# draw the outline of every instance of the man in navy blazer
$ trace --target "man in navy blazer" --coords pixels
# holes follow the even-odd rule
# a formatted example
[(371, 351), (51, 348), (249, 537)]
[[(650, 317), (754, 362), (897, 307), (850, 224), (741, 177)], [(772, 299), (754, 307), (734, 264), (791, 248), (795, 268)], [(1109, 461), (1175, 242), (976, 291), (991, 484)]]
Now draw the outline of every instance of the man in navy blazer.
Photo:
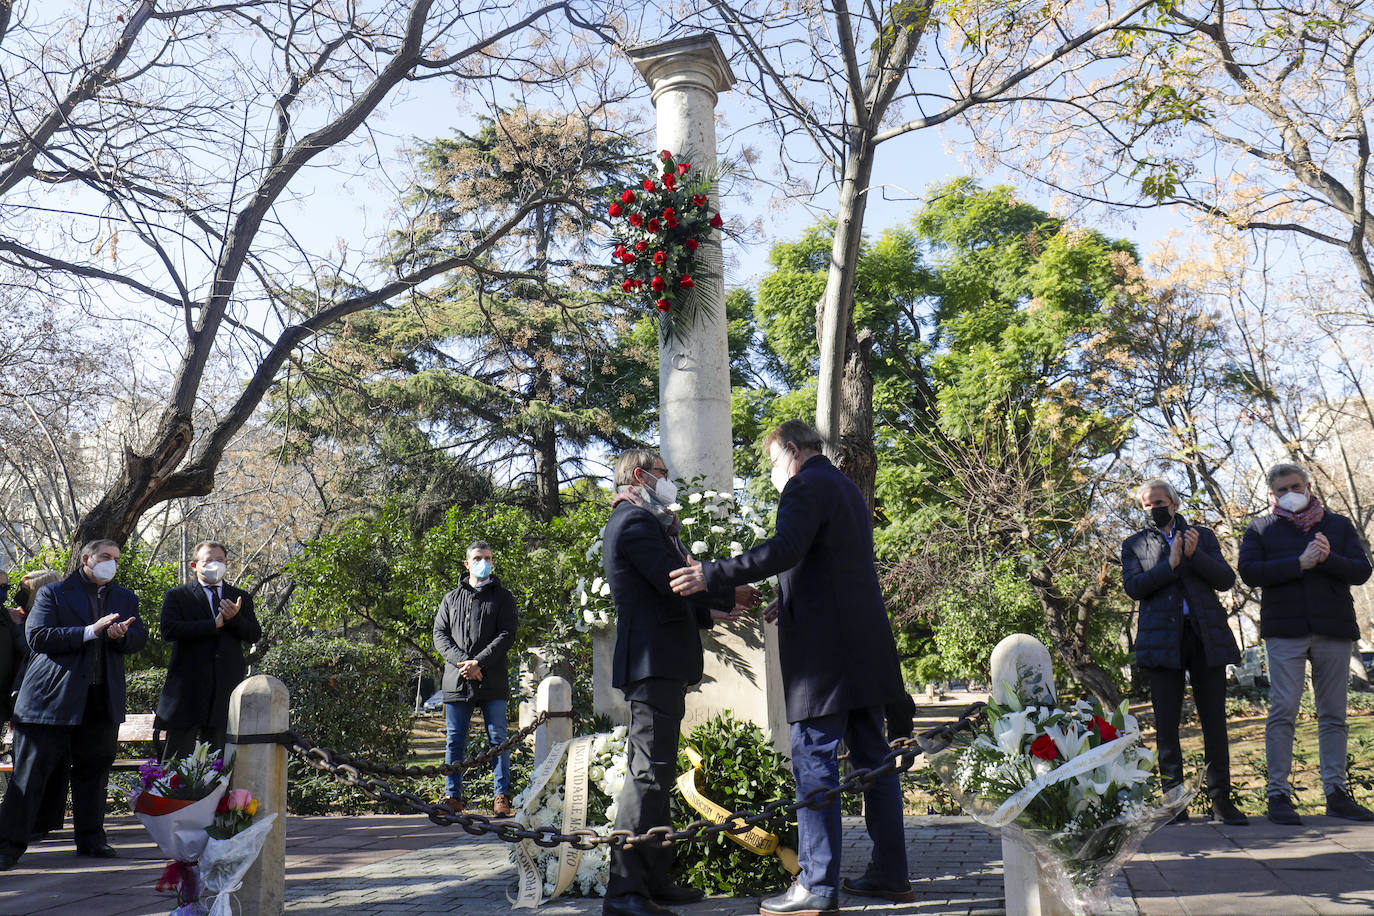
[(83, 546), (79, 568), (62, 581), (42, 587), (25, 625), (31, 655), (14, 709), (15, 738), (13, 775), (0, 808), (0, 870), (11, 869), (26, 849), (50, 771), (70, 753), (73, 822), (77, 855), (105, 858), (116, 855), (105, 839), (104, 820), (108, 776), (115, 756), (118, 728), (125, 716), (124, 656), (143, 648), (147, 633), (138, 615), (138, 598), (131, 590), (112, 584), (121, 550), (114, 541), (98, 539)]
[[(795, 420), (782, 424), (764, 439), (774, 484), (782, 493), (773, 538), (735, 558), (687, 565), (672, 572), (673, 589), (685, 595), (779, 575), (779, 599), (765, 611), (765, 619), (776, 624), (798, 799), (838, 784), (837, 746), (843, 738), (855, 768), (872, 768), (887, 754), (883, 707), (905, 696), (896, 649), (875, 569), (870, 509), (856, 485), (821, 454), (822, 440), (809, 425)], [(761, 912), (770, 916), (837, 912), (841, 843), (841, 803), (836, 799), (821, 809), (803, 808), (798, 811), (800, 876), (786, 893), (762, 901)], [(842, 882), (847, 892), (897, 901), (914, 900), (908, 877), (899, 779), (895, 772), (883, 776), (865, 790), (865, 811), (874, 854), (863, 877)]]
[[(673, 509), (677, 490), (661, 457), (650, 449), (632, 449), (620, 455), (615, 472), (617, 495), (603, 535), (602, 561), (617, 614), (612, 684), (623, 692), (630, 709), (625, 783), (617, 799), (616, 829), (640, 833), (649, 828), (671, 824), (670, 795), (675, 780), (679, 733), (685, 709), (685, 690), (703, 678), (703, 651), (699, 631), (712, 626), (714, 619), (735, 619), (734, 605), (751, 605), (759, 600), (756, 589), (721, 587), (691, 600), (672, 592), (668, 574), (690, 558), (678, 535), (679, 524)], [(642, 845), (613, 848), (603, 913), (607, 916), (669, 916), (664, 904), (691, 903), (704, 897), (702, 890), (672, 884), (673, 848)]]

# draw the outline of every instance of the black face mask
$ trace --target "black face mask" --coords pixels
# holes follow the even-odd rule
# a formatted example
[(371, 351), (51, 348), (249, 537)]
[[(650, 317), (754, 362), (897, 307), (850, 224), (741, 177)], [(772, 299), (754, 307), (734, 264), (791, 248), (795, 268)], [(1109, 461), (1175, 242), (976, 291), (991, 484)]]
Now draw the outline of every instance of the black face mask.
[(1156, 528), (1162, 529), (1168, 526), (1173, 518), (1173, 514), (1168, 506), (1154, 506), (1150, 511), (1152, 520)]

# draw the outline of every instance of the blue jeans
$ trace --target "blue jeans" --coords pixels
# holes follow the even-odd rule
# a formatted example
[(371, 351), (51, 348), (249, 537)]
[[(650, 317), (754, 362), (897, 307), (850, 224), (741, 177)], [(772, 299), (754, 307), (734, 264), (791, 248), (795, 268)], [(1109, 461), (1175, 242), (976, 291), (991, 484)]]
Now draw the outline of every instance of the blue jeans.
[[(797, 799), (805, 799), (813, 792), (838, 785), (837, 747), (842, 737), (846, 742), (854, 768), (868, 769), (877, 765), (890, 749), (884, 734), (884, 708), (875, 706), (793, 722), (791, 739)], [(866, 827), (873, 844), (871, 871), (876, 879), (896, 884), (908, 881), (902, 801), (898, 774), (890, 771), (864, 790)], [(798, 810), (800, 883), (810, 893), (833, 897), (838, 894), (842, 839), (841, 803), (838, 798), (821, 809), (805, 807)]]
[[(507, 700), (503, 698), (481, 702), (473, 701), (445, 702), (446, 730), (446, 763), (450, 764), (463, 760), (465, 756), (468, 731), (474, 706), (481, 708), (490, 746), (495, 746), (505, 740), (507, 735)], [(510, 795), (510, 773), (509, 752), (504, 752), (496, 759), (494, 767), (494, 790), (497, 795)], [(447, 796), (458, 799), (462, 798), (462, 774), (455, 773), (446, 777)]]

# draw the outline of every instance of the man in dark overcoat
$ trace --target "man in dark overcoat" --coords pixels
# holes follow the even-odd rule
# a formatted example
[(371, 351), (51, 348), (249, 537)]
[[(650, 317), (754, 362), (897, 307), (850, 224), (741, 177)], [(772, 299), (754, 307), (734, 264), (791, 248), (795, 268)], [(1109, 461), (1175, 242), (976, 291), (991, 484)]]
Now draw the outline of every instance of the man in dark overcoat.
[[(838, 785), (837, 747), (843, 739), (855, 768), (873, 768), (887, 754), (883, 708), (905, 696), (897, 652), (874, 564), (871, 511), (858, 488), (821, 453), (822, 439), (802, 421), (787, 421), (764, 438), (774, 484), (781, 492), (774, 537), (737, 557), (686, 566), (673, 572), (674, 589), (683, 595), (779, 575), (779, 598), (764, 615), (778, 625), (779, 650), (798, 799)], [(840, 801), (837, 797), (823, 807), (798, 810), (800, 875), (786, 893), (761, 901), (763, 914), (837, 913), (842, 838)], [(900, 901), (915, 899), (908, 878), (901, 793), (897, 774), (890, 771), (864, 790), (867, 827), (873, 842), (872, 858), (863, 877), (842, 882), (848, 893)]]
[(117, 854), (105, 839), (104, 820), (109, 772), (115, 757), (119, 724), (125, 719), (125, 656), (143, 648), (147, 634), (138, 612), (138, 598), (131, 590), (112, 584), (121, 550), (114, 541), (99, 539), (82, 547), (80, 567), (63, 581), (42, 587), (25, 625), (30, 656), (13, 713), (15, 728), (14, 771), (0, 808), (0, 870), (11, 869), (28, 846), (51, 770), (70, 753), (73, 822), (77, 855), (107, 858)]
[[(639, 834), (654, 826), (671, 825), (670, 794), (675, 781), (679, 733), (685, 709), (685, 689), (703, 679), (703, 652), (699, 631), (711, 627), (715, 619), (735, 619), (734, 605), (757, 602), (757, 591), (723, 587), (693, 600), (675, 595), (669, 585), (669, 573), (690, 557), (678, 536), (679, 524), (673, 509), (677, 490), (661, 457), (650, 449), (634, 449), (621, 454), (615, 471), (616, 497), (603, 536), (602, 562), (617, 613), (612, 685), (622, 691), (629, 706), (626, 780), (618, 798), (615, 828)], [(673, 912), (663, 905), (690, 903), (705, 896), (699, 889), (674, 885), (670, 876), (675, 855), (671, 847), (654, 848), (641, 844), (630, 848), (614, 847), (611, 852), (611, 873), (602, 912), (611, 916), (658, 916)]]
[[(468, 575), (441, 602), (434, 621), (433, 638), (435, 649), (446, 660), (442, 682), (446, 717), (446, 762), (451, 764), (465, 759), (467, 737), (474, 709), (481, 709), (490, 746), (506, 741), (509, 694), (507, 653), (515, 638), (518, 621), (514, 597), (495, 574), (494, 555), (490, 543), (477, 540), (467, 548), (465, 566)], [(503, 752), (493, 761), (494, 811), (499, 818), (512, 816), (509, 752)], [(461, 772), (447, 775), (445, 805), (456, 813), (463, 811)]]
[(1374, 820), (1374, 814), (1350, 795), (1347, 770), (1348, 737), (1347, 699), (1352, 653), (1359, 634), (1351, 588), (1369, 580), (1372, 568), (1357, 530), (1350, 520), (1327, 509), (1313, 492), (1307, 471), (1299, 464), (1283, 463), (1271, 468), (1267, 475), (1272, 512), (1254, 520), (1244, 533), (1238, 559), (1238, 571), (1245, 584), (1261, 589), (1260, 634), (1264, 640), (1270, 685), (1270, 702), (1265, 734), (1268, 818), (1277, 824), (1296, 825), (1301, 823), (1291, 797), (1290, 782), (1294, 731), (1309, 662), (1317, 721), (1320, 768), (1328, 815), (1358, 821)]
[(160, 619), (161, 636), (173, 646), (154, 726), (167, 732), (163, 759), (190, 754), (199, 740), (221, 750), (225, 745), (230, 695), (246, 675), (245, 650), (262, 637), (262, 629), (254, 613), (252, 595), (225, 582), (228, 549), (220, 542), (206, 541), (196, 545), (190, 565), (196, 580), (165, 592)]
[[(1249, 822), (1231, 800), (1229, 749), (1225, 707), (1226, 665), (1240, 663), (1240, 654), (1217, 593), (1232, 588), (1236, 575), (1222, 555), (1216, 535), (1208, 528), (1191, 524), (1178, 512), (1180, 501), (1176, 491), (1166, 480), (1149, 480), (1136, 491), (1142, 507), (1153, 523), (1124, 540), (1121, 553), (1124, 588), (1128, 596), (1140, 603), (1135, 651), (1137, 664), (1148, 673), (1156, 725), (1159, 766), (1165, 789), (1181, 784), (1184, 778), (1179, 731), (1186, 672), (1203, 731), (1206, 787), (1214, 816), (1227, 824), (1242, 825)], [(1174, 820), (1187, 821), (1188, 815), (1184, 808)]]

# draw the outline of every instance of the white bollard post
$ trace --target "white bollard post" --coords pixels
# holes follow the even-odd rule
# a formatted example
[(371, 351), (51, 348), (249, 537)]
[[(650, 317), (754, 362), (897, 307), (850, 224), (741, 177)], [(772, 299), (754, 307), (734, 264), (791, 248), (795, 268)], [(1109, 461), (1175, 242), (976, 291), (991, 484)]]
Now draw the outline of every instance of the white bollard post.
[(551, 717), (535, 731), (535, 754), (534, 767), (538, 767), (554, 746), (572, 738), (572, 689), (570, 683), (562, 676), (549, 676), (540, 681), (536, 694), (536, 713), (550, 713)]
[(284, 911), (287, 756), (286, 748), (276, 742), (235, 744), (234, 737), (278, 734), (289, 729), (289, 692), (281, 681), (269, 675), (256, 675), (241, 682), (230, 697), (227, 752), (234, 760), (230, 787), (247, 789), (259, 803), (258, 815), (274, 812), (277, 817), (259, 857), (247, 874), (236, 896), (242, 916), (278, 916)]
[[(1000, 641), (991, 654), (991, 700), (1005, 706), (1008, 692), (1015, 692), (1026, 699), (1052, 703), (1056, 697), (1051, 658), (1047, 649), (1039, 640), (1026, 634), (1013, 634)], [(1002, 833), (1005, 908), (1007, 916), (1067, 916), (1071, 913), (1051, 890), (1044, 886), (1038, 861), (1030, 847), (1014, 834)]]

